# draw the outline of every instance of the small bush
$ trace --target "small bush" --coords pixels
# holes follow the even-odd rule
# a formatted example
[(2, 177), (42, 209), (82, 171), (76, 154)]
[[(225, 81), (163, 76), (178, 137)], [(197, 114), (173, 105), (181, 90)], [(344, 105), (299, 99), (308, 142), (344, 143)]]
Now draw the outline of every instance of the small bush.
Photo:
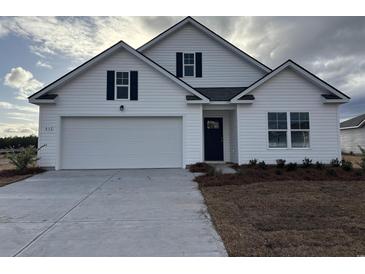
[(213, 166), (209, 165), (208, 164), (207, 171), (207, 175), (210, 176), (214, 176), (216, 174), (215, 169)]
[(286, 160), (284, 159), (278, 159), (277, 158), (276, 163), (277, 168), (284, 168), (285, 166)]
[(323, 169), (324, 168), (324, 164), (321, 162), (317, 161), (315, 164), (315, 167), (318, 169)]
[(336, 159), (332, 159), (330, 162), (330, 165), (333, 167), (339, 167), (340, 166), (340, 162), (338, 158), (334, 158)]
[(298, 163), (293, 163), (291, 162), (287, 164), (286, 167), (287, 171), (292, 171), (296, 170), (298, 165), (296, 164)]
[(326, 171), (326, 175), (334, 177), (337, 177), (337, 174), (335, 170), (333, 169), (327, 169)]
[(17, 171), (23, 171), (29, 167), (27, 166), (34, 166), (37, 160), (38, 160), (37, 156), (37, 152), (42, 148), (41, 146), (38, 150), (36, 147), (32, 146), (27, 146), (29, 147), (22, 148), (17, 152), (12, 148), (10, 148), (10, 152), (6, 153), (6, 158), (14, 165)]
[(218, 169), (217, 169), (213, 166), (209, 165), (208, 168), (207, 175), (210, 176), (217, 176), (222, 175), (222, 170)]
[(275, 172), (276, 175), (282, 175), (283, 174), (282, 170), (278, 169), (276, 169)]
[(347, 171), (351, 171), (353, 170), (353, 166), (352, 162), (344, 160), (341, 161), (341, 166), (343, 170)]
[(356, 170), (354, 174), (356, 175), (354, 176), (361, 177), (362, 177), (363, 173), (361, 170)]
[(256, 166), (258, 162), (258, 160), (256, 159), (253, 159), (249, 160), (249, 161), (248, 165), (252, 167)]
[(258, 166), (262, 169), (266, 169), (267, 167), (267, 163), (266, 165), (265, 161), (260, 161), (259, 163), (258, 161)]
[(306, 157), (305, 157), (303, 161), (302, 162), (302, 167), (304, 168), (308, 168), (312, 166), (312, 160)]
[(360, 146), (358, 146), (360, 150), (362, 155), (361, 156), (361, 162), (358, 163), (360, 167), (364, 170), (365, 170), (365, 149)]

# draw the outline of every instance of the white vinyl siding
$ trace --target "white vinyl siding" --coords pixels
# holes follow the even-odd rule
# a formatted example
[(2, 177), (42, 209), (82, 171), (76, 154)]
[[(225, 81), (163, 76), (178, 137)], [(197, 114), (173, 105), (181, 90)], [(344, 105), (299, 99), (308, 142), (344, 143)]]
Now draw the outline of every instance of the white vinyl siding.
[[(60, 128), (60, 117), (69, 116), (104, 116), (113, 117), (136, 116), (168, 116), (180, 116), (183, 120), (183, 165), (202, 161), (202, 105), (186, 105), (186, 95), (191, 94), (171, 80), (123, 49), (103, 60), (53, 92), (59, 94), (54, 105), (40, 105), (40, 118), (39, 141), (40, 145), (46, 144), (45, 148), (40, 151), (40, 166), (56, 167), (57, 160)], [(121, 71), (138, 71), (139, 78), (138, 87), (138, 101), (121, 101), (117, 100), (111, 101), (106, 101), (106, 74), (108, 70)], [(51, 127), (54, 131), (45, 131), (45, 127)], [(120, 105), (124, 105), (124, 111), (120, 111)]]
[(361, 152), (358, 146), (360, 145), (363, 148), (365, 148), (365, 127), (361, 127), (363, 128), (349, 129), (345, 129), (341, 130), (341, 147), (343, 152), (348, 153), (352, 153), (350, 152), (357, 154), (361, 153)]
[(246, 87), (248, 86), (266, 74), (261, 70), (238, 55), (211, 38), (206, 34), (192, 26), (191, 24), (187, 24), (158, 43), (147, 49), (143, 53), (150, 58), (175, 75), (176, 75), (176, 52), (202, 52), (202, 78), (188, 77), (183, 79), (189, 84), (195, 87)]
[(238, 147), (237, 128), (237, 112), (238, 111), (234, 110), (230, 112), (231, 126), (230, 133), (231, 131), (231, 138), (230, 142), (231, 152), (231, 162), (238, 163)]
[[(321, 95), (325, 92), (290, 69), (286, 69), (253, 91), (255, 98), (253, 105), (238, 105), (239, 147), (239, 155), (240, 163), (246, 163), (251, 159), (256, 158), (274, 164), (276, 159), (285, 159), (289, 162), (296, 162), (301, 163), (305, 156), (317, 161), (322, 161), (327, 163), (334, 158), (341, 158), (340, 148), (339, 131), (338, 104), (323, 104), (321, 100)], [(267, 130), (267, 112), (309, 112), (310, 122), (310, 148), (286, 148), (270, 149), (268, 145)]]

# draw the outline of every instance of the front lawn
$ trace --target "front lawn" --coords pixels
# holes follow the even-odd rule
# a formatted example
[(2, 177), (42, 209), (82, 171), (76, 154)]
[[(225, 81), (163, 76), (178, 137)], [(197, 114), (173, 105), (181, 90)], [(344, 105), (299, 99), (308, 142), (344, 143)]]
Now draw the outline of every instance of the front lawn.
[(195, 178), (202, 192), (216, 228), (222, 239), (230, 256), (365, 256), (365, 174), (360, 170), (356, 169), (347, 171), (339, 167), (304, 168), (300, 167), (289, 171), (285, 168), (270, 166), (264, 168), (243, 166), (239, 168), (239, 174), (213, 175), (205, 175)]

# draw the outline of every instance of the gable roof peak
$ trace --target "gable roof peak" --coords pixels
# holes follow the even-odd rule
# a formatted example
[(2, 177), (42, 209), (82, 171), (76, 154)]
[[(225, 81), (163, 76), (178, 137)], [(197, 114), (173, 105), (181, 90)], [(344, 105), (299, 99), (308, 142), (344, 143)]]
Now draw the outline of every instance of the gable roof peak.
[[(253, 83), (242, 92), (233, 98), (232, 97), (231, 102), (235, 103), (239, 102), (239, 99), (243, 96), (251, 92), (258, 87), (288, 67), (292, 68), (292, 69), (318, 86), (326, 90), (331, 94), (333, 94), (340, 98), (340, 103), (349, 101), (350, 97), (340, 91), (315, 75), (292, 60), (289, 59), (283, 63), (269, 73), (264, 76)], [(333, 101), (332, 102), (336, 103), (339, 101)]]
[(192, 17), (188, 16), (178, 22), (149, 41), (137, 49), (138, 51), (142, 52), (149, 48), (176, 31), (185, 25), (185, 24), (190, 23), (195, 27), (206, 34), (214, 40), (221, 44), (230, 50), (234, 52), (244, 59), (249, 62), (263, 71), (267, 73), (271, 72), (270, 68), (246, 53), (239, 48), (232, 44), (222, 37)]
[(178, 78), (170, 72), (146, 56), (142, 53), (136, 50), (122, 40), (121, 40), (110, 47), (97, 55), (61, 77), (55, 81), (33, 94), (28, 97), (29, 102), (34, 103), (36, 102), (38, 98), (60, 86), (78, 75), (87, 69), (91, 66), (115, 52), (120, 48), (124, 48), (128, 52), (144, 62), (172, 80), (177, 84), (181, 86), (193, 94), (200, 98), (204, 102), (208, 102), (209, 99), (197, 91), (187, 83)]

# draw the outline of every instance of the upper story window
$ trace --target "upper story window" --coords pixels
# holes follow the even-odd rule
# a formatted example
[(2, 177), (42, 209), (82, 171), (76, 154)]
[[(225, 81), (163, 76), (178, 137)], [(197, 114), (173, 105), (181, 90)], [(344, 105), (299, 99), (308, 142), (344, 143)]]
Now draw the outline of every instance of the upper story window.
[(184, 53), (183, 64), (184, 70), (183, 68), (184, 74), (184, 76), (194, 76), (195, 66), (195, 54), (193, 53)]
[(129, 89), (130, 84), (129, 77), (129, 72), (116, 72), (116, 75), (115, 80), (116, 78), (115, 87), (115, 98), (118, 99), (129, 99), (129, 93), (130, 87)]
[(309, 112), (291, 112), (290, 115), (290, 123), (288, 123), (287, 118), (289, 113), (283, 112), (268, 112), (268, 130), (269, 148), (287, 148), (289, 143), (291, 148), (308, 148), (310, 144), (310, 131)]

